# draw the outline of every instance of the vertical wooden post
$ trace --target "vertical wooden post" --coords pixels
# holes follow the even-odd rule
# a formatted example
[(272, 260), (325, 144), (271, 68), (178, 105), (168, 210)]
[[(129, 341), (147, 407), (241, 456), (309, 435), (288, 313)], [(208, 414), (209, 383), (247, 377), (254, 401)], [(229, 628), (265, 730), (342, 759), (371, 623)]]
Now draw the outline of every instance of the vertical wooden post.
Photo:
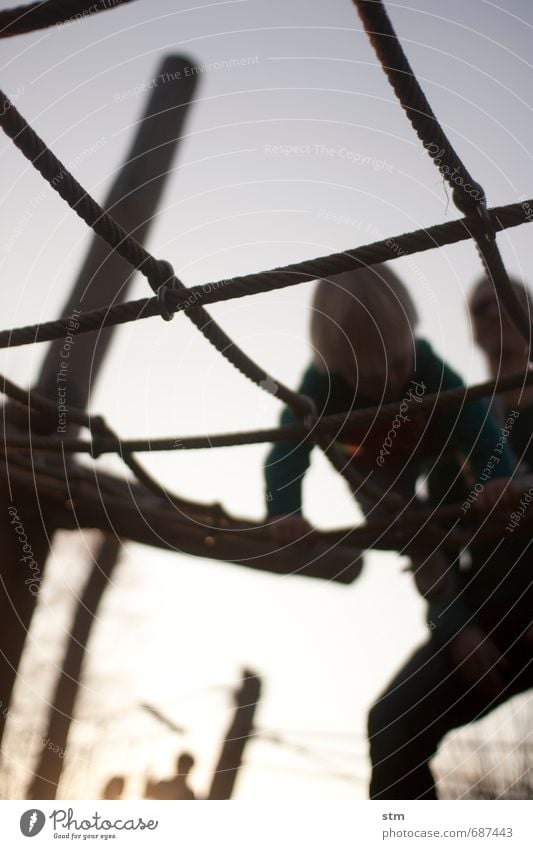
[(242, 683), (240, 687), (235, 693), (235, 714), (226, 735), (214, 774), (208, 796), (209, 800), (222, 800), (231, 798), (242, 761), (244, 749), (253, 731), (253, 721), (261, 690), (261, 682), (259, 677), (252, 672), (245, 669), (243, 673)]
[[(45, 572), (45, 564), (55, 528), (53, 514), (38, 492), (16, 491), (9, 480), (9, 469), (2, 466), (0, 477), (0, 536), (2, 563), (0, 578), (0, 737), (1, 741), (18, 667), (35, 606), (36, 596), (30, 592), (26, 583), (28, 568), (37, 569), (41, 582)], [(104, 205), (127, 231), (140, 239), (145, 239), (154, 216), (195, 88), (196, 76), (185, 74), (191, 60), (178, 56), (166, 58), (159, 69), (149, 102), (134, 143)], [(74, 339), (70, 347), (68, 361), (61, 357), (64, 340), (52, 343), (44, 362), (36, 389), (51, 398), (58, 399), (58, 376), (62, 362), (69, 362), (66, 371), (66, 406), (85, 407), (111, 338), (111, 328), (101, 333), (85, 334)], [(95, 236), (72, 292), (65, 305), (64, 314), (70, 315), (74, 309), (91, 309), (125, 298), (131, 278), (131, 268)], [(21, 563), (21, 534), (15, 534), (8, 509), (17, 509), (36, 565)], [(31, 417), (16, 417), (16, 425), (31, 430)], [(59, 423), (52, 422), (46, 425), (54, 432)]]
[(95, 555), (95, 562), (75, 611), (64, 658), (51, 703), (47, 729), (44, 735), (44, 741), (34, 776), (27, 794), (27, 799), (55, 799), (66, 752), (68, 735), (72, 721), (81, 679), (82, 666), (89, 637), (101, 600), (117, 563), (121, 543), (119, 539), (110, 534), (105, 535)]
[[(148, 105), (137, 131), (136, 137), (103, 206), (122, 226), (126, 231), (141, 243), (145, 241), (153, 221), (194, 92), (196, 76), (184, 73), (192, 63), (183, 57), (166, 57), (159, 69)], [(125, 300), (133, 278), (132, 267), (95, 234), (76, 282), (64, 306), (62, 314), (68, 318), (76, 310), (91, 310)], [(107, 328), (102, 331), (84, 334), (76, 338), (70, 348), (65, 370), (67, 405), (82, 409), (86, 407), (92, 385), (99, 371), (110, 342), (114, 328)], [(64, 340), (57, 340), (51, 343), (43, 364), (37, 385), (38, 392), (54, 399), (58, 397), (57, 377), (62, 359), (61, 352), (64, 348)]]

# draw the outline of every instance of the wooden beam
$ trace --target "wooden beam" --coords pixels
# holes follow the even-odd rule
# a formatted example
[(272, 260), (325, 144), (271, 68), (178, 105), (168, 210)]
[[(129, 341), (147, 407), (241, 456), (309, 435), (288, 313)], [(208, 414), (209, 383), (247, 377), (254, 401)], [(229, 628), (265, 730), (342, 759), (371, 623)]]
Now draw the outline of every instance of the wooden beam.
[[(105, 533), (113, 533), (119, 538), (169, 551), (224, 561), (255, 570), (286, 575), (294, 574), (342, 583), (351, 583), (359, 576), (362, 566), (362, 548), (342, 543), (343, 532), (313, 532), (309, 537), (286, 546), (275, 542), (265, 524), (236, 519), (225, 512), (217, 505), (173, 506), (168, 500), (149, 491), (137, 483), (100, 472), (96, 475), (87, 469), (83, 475), (78, 468), (76, 477), (72, 480), (69, 471), (37, 468), (28, 465), (10, 469), (12, 477), (31, 490), (37, 474), (40, 489), (47, 486), (47, 508), (59, 527), (66, 529), (97, 529)], [(375, 534), (367, 535), (361, 541), (375, 539)]]

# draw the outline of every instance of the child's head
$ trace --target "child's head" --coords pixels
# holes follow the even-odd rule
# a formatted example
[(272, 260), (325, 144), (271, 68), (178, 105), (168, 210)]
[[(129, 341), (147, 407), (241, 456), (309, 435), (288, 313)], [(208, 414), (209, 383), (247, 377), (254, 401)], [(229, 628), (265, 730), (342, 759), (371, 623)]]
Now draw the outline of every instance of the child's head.
[(418, 318), (415, 306), (405, 286), (388, 266), (381, 264), (336, 275), (327, 280), (320, 280), (315, 291), (311, 324), (311, 338), (316, 363), (321, 370), (340, 374), (362, 394), (372, 399), (389, 401), (398, 398), (408, 379), (413, 367), (414, 333)]

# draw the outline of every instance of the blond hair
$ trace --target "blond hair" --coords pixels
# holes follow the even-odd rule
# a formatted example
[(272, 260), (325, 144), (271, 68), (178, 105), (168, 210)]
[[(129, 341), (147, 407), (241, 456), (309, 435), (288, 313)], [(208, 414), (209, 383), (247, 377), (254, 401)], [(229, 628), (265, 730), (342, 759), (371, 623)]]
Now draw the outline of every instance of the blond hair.
[(405, 286), (396, 274), (385, 263), (342, 273), (317, 282), (313, 300), (310, 333), (316, 365), (322, 370), (339, 373), (345, 376), (353, 375), (355, 368), (370, 372), (380, 361), (384, 363), (405, 355), (412, 348), (414, 341), (414, 332), (418, 319), (416, 308)]

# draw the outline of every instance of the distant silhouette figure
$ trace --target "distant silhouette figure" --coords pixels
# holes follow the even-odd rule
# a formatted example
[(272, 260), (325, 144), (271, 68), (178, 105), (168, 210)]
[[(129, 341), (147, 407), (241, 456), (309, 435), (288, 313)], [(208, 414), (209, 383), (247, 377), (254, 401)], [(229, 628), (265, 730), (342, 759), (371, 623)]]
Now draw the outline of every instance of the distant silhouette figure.
[(105, 786), (101, 797), (106, 800), (115, 800), (122, 799), (122, 795), (124, 791), (125, 783), (125, 779), (120, 776), (114, 776), (109, 780)]
[(188, 784), (187, 780), (190, 772), (194, 764), (194, 758), (188, 753), (182, 753), (178, 758), (176, 762), (177, 773), (171, 778), (157, 782), (148, 781), (145, 794), (146, 798), (162, 800), (195, 800), (196, 796)]

